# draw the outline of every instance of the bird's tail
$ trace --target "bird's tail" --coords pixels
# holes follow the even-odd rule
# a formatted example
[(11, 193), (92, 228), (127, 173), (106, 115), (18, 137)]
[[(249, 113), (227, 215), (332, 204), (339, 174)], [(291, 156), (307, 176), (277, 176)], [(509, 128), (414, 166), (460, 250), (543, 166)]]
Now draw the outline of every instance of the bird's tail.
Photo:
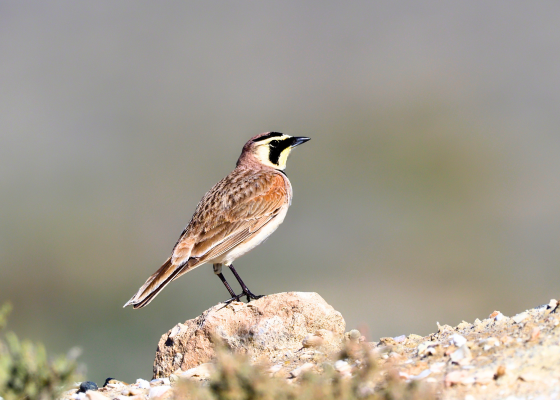
[(138, 291), (123, 307), (123, 308), (127, 306), (132, 305), (134, 309), (142, 308), (151, 302), (163, 288), (179, 275), (186, 266), (184, 265), (177, 266), (172, 264), (171, 257), (169, 257), (165, 262), (155, 273), (150, 276), (144, 284)]

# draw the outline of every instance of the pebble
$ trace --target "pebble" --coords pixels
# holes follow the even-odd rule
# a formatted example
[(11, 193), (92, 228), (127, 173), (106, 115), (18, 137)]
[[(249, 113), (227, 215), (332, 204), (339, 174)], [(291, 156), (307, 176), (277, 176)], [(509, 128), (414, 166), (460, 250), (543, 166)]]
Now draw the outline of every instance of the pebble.
[(303, 339), (302, 344), (304, 348), (314, 347), (318, 347), (322, 345), (324, 341), (324, 340), (321, 336), (313, 335), (308, 335), (307, 337)]
[(129, 387), (127, 388), (125, 388), (121, 393), (122, 395), (127, 396), (132, 396), (141, 395), (144, 393), (139, 388)]
[(465, 364), (466, 363), (472, 358), (472, 355), (469, 348), (468, 348), (466, 344), (464, 344), (451, 354), (450, 357), (452, 362), (457, 363)]
[(153, 385), (161, 384), (164, 385), (170, 385), (170, 381), (169, 378), (156, 378), (149, 382)]
[(513, 317), (512, 318), (513, 321), (518, 324), (524, 320), (528, 317), (528, 313), (527, 312), (523, 312), (518, 314)]
[(85, 395), (85, 399), (90, 400), (108, 400), (108, 398), (109, 397), (105, 396), (97, 391), (87, 391)]
[(505, 375), (506, 371), (506, 367), (503, 365), (499, 365), (495, 373), (495, 377), (498, 378)]
[(168, 338), (173, 340), (181, 331), (185, 332), (186, 330), (186, 326), (181, 323), (178, 323), (177, 325), (172, 328), (171, 332), (168, 337)]
[(483, 346), (483, 350), (486, 351), (487, 351), (492, 348), (500, 345), (500, 341), (496, 338), (494, 337), (490, 337), (486, 339), (481, 341), (481, 343)]
[(435, 349), (433, 348), (439, 344), (436, 342), (427, 341), (418, 345), (418, 355), (421, 357), (435, 354)]
[(459, 370), (460, 371), (454, 371), (447, 374), (444, 381), (446, 386), (448, 387), (456, 384), (463, 383), (468, 377), (467, 373), (468, 372)]
[(528, 340), (532, 341), (536, 341), (539, 338), (540, 334), (540, 328), (538, 327), (534, 327), (531, 333), (530, 339)]
[(148, 389), (150, 388), (150, 384), (147, 380), (141, 379), (137, 379), (136, 384), (140, 389)]
[(494, 318), (494, 320), (498, 322), (506, 318), (500, 311)]
[(166, 385), (164, 386), (160, 386), (152, 387), (149, 392), (148, 397), (150, 399), (161, 397), (165, 394), (170, 390), (171, 390), (171, 386)]
[(461, 335), (459, 334), (453, 334), (451, 338), (451, 341), (455, 346), (460, 347), (467, 343), (467, 339)]
[(427, 377), (431, 374), (431, 370), (430, 369), (426, 369), (417, 375), (413, 376), (410, 377), (411, 380), (419, 380), (423, 379)]
[(491, 370), (486, 370), (476, 373), (474, 377), (476, 382), (477, 383), (483, 385), (490, 384), (494, 379), (494, 372)]
[(405, 335), (401, 335), (393, 338), (397, 343), (403, 342), (405, 341), (407, 337)]
[(354, 342), (358, 342), (360, 339), (362, 335), (361, 334), (358, 330), (354, 329), (349, 332), (348, 331), (345, 335), (347, 339)]
[(335, 362), (334, 367), (335, 370), (345, 377), (350, 377), (351, 375), (352, 368), (347, 361), (341, 360), (339, 360)]
[(297, 378), (299, 376), (303, 373), (310, 370), (314, 367), (314, 364), (312, 363), (306, 363), (302, 365), (291, 371), (290, 373), (293, 378)]
[(198, 366), (185, 371), (178, 370), (174, 374), (180, 378), (190, 379), (193, 378), (204, 379), (208, 379), (215, 370), (215, 365), (212, 363), (205, 363)]
[(94, 390), (92, 391), (98, 390), (98, 387), (96, 383), (91, 381), (85, 381), (80, 384), (78, 391), (78, 393), (84, 393), (89, 390)]

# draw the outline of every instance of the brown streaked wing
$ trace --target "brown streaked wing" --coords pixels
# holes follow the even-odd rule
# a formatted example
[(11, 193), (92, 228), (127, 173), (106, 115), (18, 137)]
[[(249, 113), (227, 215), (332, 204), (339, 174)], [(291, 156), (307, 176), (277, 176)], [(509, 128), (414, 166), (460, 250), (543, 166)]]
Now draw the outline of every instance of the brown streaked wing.
[[(254, 182), (246, 189), (250, 195), (241, 197), (240, 201), (233, 203), (230, 208), (223, 210), (216, 210), (216, 218), (206, 222), (198, 229), (200, 233), (190, 251), (190, 257), (198, 258), (201, 262), (212, 259), (230, 250), (253, 234), (276, 216), (282, 207), (286, 204), (288, 195), (283, 177), (275, 173), (274, 175), (264, 174), (262, 178)], [(214, 196), (213, 203), (219, 206), (224, 203)], [(227, 192), (223, 192), (220, 197), (227, 196)], [(181, 239), (176, 248), (180, 248)]]

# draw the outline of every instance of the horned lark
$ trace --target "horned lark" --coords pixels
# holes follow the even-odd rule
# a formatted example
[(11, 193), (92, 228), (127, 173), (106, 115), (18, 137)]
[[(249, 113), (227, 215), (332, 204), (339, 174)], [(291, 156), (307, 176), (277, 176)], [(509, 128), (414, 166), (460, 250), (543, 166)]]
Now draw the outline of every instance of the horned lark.
[[(245, 144), (234, 170), (207, 192), (199, 203), (189, 223), (180, 236), (172, 251), (171, 255), (124, 306), (132, 305), (134, 309), (141, 308), (150, 303), (156, 295), (172, 281), (199, 266), (206, 263), (212, 263), (214, 272), (224, 284), (231, 297), (228, 302), (239, 299), (245, 295), (248, 301), (261, 297), (253, 294), (244, 283), (233, 266), (232, 262), (264, 241), (283, 222), (292, 198), (292, 188), (289, 180), (283, 171), (292, 148), (311, 140), (306, 137), (294, 137), (276, 132), (269, 132), (255, 136)], [(222, 265), (229, 267), (242, 288), (242, 293), (237, 296), (222, 274)]]

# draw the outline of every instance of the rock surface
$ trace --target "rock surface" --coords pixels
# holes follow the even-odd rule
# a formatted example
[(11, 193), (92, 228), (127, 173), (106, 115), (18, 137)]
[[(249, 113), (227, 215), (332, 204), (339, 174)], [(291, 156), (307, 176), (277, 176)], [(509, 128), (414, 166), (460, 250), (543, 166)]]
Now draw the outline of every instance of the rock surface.
[[(165, 400), (181, 396), (181, 383), (187, 381), (205, 388), (213, 380), (224, 378), (219, 373), (220, 363), (212, 363), (214, 348), (214, 334), (236, 352), (249, 355), (252, 363), (259, 362), (267, 374), (291, 386), (299, 384), (307, 373), (350, 379), (358, 379), (361, 396), (373, 393), (392, 377), (405, 385), (412, 382), (432, 394), (423, 398), (458, 399), (537, 399), (560, 398), (560, 304), (557, 299), (509, 318), (496, 310), (488, 318), (470, 323), (464, 321), (456, 326), (438, 325), (438, 331), (425, 337), (414, 335), (381, 338), (378, 342), (365, 342), (359, 331), (355, 330), (343, 334), (344, 322), (341, 315), (315, 293), (284, 293), (270, 296), (248, 304), (234, 303), (226, 307), (222, 304), (212, 308), (199, 317), (176, 326), (161, 338), (155, 365), (159, 367), (160, 377), (149, 382), (139, 379), (132, 385), (113, 379), (98, 391), (78, 392), (79, 383), (61, 396), (65, 400)], [(366, 376), (363, 371), (369, 360), (374, 360), (376, 373)], [(226, 364), (230, 373), (232, 365)]]
[(344, 336), (345, 322), (341, 314), (328, 304), (317, 293), (289, 292), (270, 295), (249, 303), (233, 302), (228, 305), (220, 304), (211, 308), (198, 317), (178, 324), (162, 336), (158, 344), (153, 370), (154, 378), (167, 377), (176, 372), (186, 371), (212, 360), (215, 356), (216, 337), (222, 340), (225, 345), (235, 352), (249, 355), (252, 362), (266, 362), (270, 363), (283, 362), (293, 358), (294, 353), (308, 347), (319, 347), (330, 352), (340, 348)]

